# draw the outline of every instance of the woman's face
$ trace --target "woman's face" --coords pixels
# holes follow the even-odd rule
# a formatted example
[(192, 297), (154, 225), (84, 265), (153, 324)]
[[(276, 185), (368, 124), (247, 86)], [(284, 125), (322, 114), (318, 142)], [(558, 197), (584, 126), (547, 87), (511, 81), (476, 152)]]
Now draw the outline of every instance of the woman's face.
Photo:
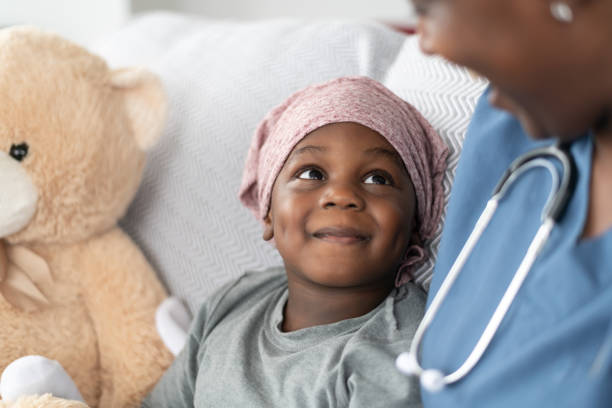
[[(550, 1), (539, 0), (413, 0), (415, 7), (420, 16), (418, 28), (421, 47), (425, 53), (438, 54), (458, 64), (466, 66), (489, 79), (493, 88), (490, 97), (492, 103), (515, 114), (521, 121), (525, 129), (535, 138), (556, 137), (566, 140), (572, 139), (593, 126), (607, 112), (611, 97), (610, 74), (602, 71), (612, 57), (609, 42), (610, 11), (610, 6), (600, 4), (609, 2), (585, 2), (576, 10), (573, 23), (562, 23), (555, 20), (550, 13)], [(598, 17), (598, 13), (607, 17)]]

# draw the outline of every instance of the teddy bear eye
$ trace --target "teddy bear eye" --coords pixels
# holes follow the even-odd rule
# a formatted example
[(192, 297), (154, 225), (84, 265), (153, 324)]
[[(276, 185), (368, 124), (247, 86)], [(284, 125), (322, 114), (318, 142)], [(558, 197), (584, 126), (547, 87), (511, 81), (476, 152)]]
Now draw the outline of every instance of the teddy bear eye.
[(27, 156), (29, 147), (26, 143), (22, 143), (18, 144), (13, 144), (10, 149), (10, 156), (17, 160), (17, 161), (21, 161)]

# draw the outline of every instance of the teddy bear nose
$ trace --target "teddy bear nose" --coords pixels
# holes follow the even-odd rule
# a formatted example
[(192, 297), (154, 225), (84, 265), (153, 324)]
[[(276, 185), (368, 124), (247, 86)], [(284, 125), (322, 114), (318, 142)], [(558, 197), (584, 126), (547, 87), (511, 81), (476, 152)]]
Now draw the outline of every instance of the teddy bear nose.
[(10, 149), (9, 155), (18, 161), (21, 161), (27, 156), (29, 148), (28, 144), (24, 142), (24, 143), (17, 144), (13, 144)]

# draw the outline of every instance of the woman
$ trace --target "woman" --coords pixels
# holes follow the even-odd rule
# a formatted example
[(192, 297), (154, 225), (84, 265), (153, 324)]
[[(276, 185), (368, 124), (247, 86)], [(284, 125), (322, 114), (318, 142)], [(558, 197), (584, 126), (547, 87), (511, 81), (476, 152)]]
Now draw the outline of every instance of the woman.
[[(415, 0), (422, 49), (473, 69), (490, 80), (491, 86), (479, 103), (467, 135), (452, 194), (430, 294), (430, 303), (456, 258), (503, 172), (517, 156), (538, 146), (554, 144), (558, 140), (568, 145), (577, 169), (575, 189), (561, 220), (557, 223), (482, 358), (465, 376), (436, 392), (423, 389), (424, 406), (437, 407), (612, 406), (612, 45), (612, 0), (569, 0), (562, 2), (523, 0)], [(550, 190), (551, 178), (545, 169), (533, 169), (522, 176), (509, 191), (423, 337), (419, 362), (424, 369), (440, 370), (445, 376), (459, 368), (470, 354), (517, 269), (540, 223), (540, 213)]]

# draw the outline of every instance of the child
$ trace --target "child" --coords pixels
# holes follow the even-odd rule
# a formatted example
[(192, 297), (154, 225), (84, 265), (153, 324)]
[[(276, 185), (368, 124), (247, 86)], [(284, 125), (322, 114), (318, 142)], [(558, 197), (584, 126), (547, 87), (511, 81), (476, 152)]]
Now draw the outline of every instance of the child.
[(418, 385), (400, 374), (394, 367), (394, 358), (408, 347), (424, 308), (425, 293), (410, 281), (410, 269), (425, 256), (421, 244), (435, 233), (443, 204), (442, 180), (447, 152), (447, 147), (415, 109), (374, 80), (363, 77), (337, 79), (299, 91), (269, 113), (258, 128), (248, 155), (239, 199), (264, 223), (263, 239), (273, 240), (284, 262), (284, 267), (243, 275), (211, 296), (203, 305), (192, 326), (186, 346), (146, 400), (145, 407), (389, 407), (420, 406)]

